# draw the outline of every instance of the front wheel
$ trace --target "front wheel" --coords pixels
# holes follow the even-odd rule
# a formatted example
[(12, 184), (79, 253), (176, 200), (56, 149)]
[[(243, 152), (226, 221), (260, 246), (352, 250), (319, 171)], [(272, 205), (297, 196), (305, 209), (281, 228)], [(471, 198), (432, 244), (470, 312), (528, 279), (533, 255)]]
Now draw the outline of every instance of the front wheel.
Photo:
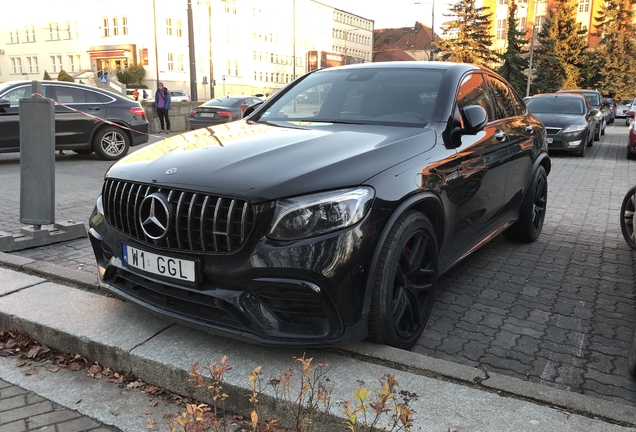
[(601, 135), (605, 135), (607, 123), (604, 120), (601, 130)]
[(634, 214), (636, 210), (636, 185), (628, 191), (623, 200), (621, 207), (621, 212), (620, 225), (623, 236), (626, 242), (631, 248), (636, 250), (636, 240), (634, 228)]
[(598, 124), (595, 130), (593, 140), (595, 141), (599, 141), (601, 136), (601, 134), (600, 130), (601, 126), (599, 125)]
[(436, 296), (438, 272), (438, 251), (435, 231), (427, 217), (417, 211), (411, 211), (402, 215), (391, 229), (388, 237), (382, 247), (376, 269), (369, 318), (369, 339), (374, 342), (388, 345), (403, 349), (409, 349), (417, 342), (427, 322)]
[(111, 126), (101, 128), (95, 135), (93, 141), (93, 149), (97, 155), (102, 160), (106, 160), (111, 161), (120, 159), (127, 154), (130, 144), (128, 135), (121, 129)]
[(547, 198), (548, 190), (547, 175), (545, 169), (540, 165), (535, 172), (531, 183), (525, 195), (521, 205), (519, 219), (502, 233), (508, 239), (525, 242), (533, 242), (537, 240), (542, 230), (547, 207)]

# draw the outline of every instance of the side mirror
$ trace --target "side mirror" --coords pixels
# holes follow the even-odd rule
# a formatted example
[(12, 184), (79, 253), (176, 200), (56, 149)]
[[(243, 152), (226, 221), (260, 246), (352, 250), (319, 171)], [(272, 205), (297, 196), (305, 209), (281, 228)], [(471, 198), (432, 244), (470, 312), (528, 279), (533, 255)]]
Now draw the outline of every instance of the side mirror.
[(478, 105), (471, 105), (463, 108), (463, 115), (465, 119), (465, 125), (463, 133), (468, 134), (476, 134), (484, 128), (488, 121), (488, 117), (487, 113), (484, 108)]
[(629, 118), (634, 118), (635, 112), (633, 110), (629, 110), (625, 112), (625, 116)]
[(254, 104), (247, 107), (243, 113), (243, 118), (245, 118), (252, 114), (258, 108), (263, 104), (263, 102), (259, 102), (259, 103)]
[(11, 105), (9, 100), (5, 99), (0, 99), (0, 108), (7, 108)]

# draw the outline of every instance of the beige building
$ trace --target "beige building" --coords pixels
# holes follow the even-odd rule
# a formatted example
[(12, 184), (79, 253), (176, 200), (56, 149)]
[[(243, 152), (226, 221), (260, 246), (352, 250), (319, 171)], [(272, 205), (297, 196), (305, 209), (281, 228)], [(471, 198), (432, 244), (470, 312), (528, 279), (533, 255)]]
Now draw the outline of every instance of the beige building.
[(107, 74), (109, 84), (116, 72), (134, 65), (142, 65), (146, 71), (144, 82), (153, 91), (158, 81), (163, 81), (168, 88), (190, 91), (190, 66), (195, 68), (198, 100), (209, 99), (213, 83), (215, 96), (231, 94), (271, 94), (307, 71), (307, 54), (311, 51), (330, 52), (348, 56), (344, 62), (371, 61), (373, 21), (342, 11), (312, 0), (190, 0), (193, 20), (194, 58), (190, 59), (187, 1), (160, 0), (23, 0), (10, 8), (0, 27), (0, 81), (43, 79), (45, 70), (54, 80), (61, 69), (85, 82), (100, 82), (102, 75)]

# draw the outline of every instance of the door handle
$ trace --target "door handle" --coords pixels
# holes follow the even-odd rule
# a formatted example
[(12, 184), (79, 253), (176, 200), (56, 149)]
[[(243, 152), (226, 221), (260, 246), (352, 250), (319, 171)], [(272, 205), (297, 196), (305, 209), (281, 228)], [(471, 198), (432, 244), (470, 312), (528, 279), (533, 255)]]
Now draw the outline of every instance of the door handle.
[(88, 110), (91, 111), (99, 111), (100, 109), (100, 107), (89, 107)]
[(494, 137), (498, 140), (502, 140), (501, 141), (505, 140), (506, 136), (506, 135), (505, 131), (499, 130), (498, 130), (494, 133)]

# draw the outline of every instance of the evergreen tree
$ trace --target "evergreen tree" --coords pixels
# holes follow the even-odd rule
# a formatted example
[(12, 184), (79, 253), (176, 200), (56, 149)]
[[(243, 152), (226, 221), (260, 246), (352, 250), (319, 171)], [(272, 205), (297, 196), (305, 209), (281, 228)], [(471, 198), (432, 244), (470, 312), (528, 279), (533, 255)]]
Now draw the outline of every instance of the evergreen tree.
[(74, 82), (74, 78), (62, 69), (59, 71), (57, 79), (59, 81)]
[(525, 35), (525, 31), (521, 31), (517, 30), (517, 20), (515, 19), (517, 8), (515, 0), (510, 1), (509, 11), (507, 33), (507, 47), (506, 51), (503, 55), (503, 65), (496, 71), (511, 84), (520, 95), (525, 95), (527, 84), (527, 77), (523, 71), (527, 69), (529, 65), (528, 60), (523, 56), (527, 51), (523, 50), (526, 44)]
[(441, 60), (448, 61), (470, 63), (489, 66), (499, 62), (499, 56), (491, 50), (493, 36), (489, 33), (492, 26), (492, 13), (487, 12), (488, 8), (475, 6), (476, 0), (460, 0), (450, 8), (450, 14), (443, 14), (447, 17), (454, 17), (455, 19), (444, 23), (442, 27), (444, 34), (450, 36), (437, 43)]
[(598, 85), (603, 93), (616, 98), (626, 98), (633, 97), (636, 86), (636, 76), (634, 72), (636, 68), (636, 43), (634, 39), (636, 32), (636, 28), (633, 23), (634, 13), (632, 6), (632, 0), (608, 0), (602, 4), (598, 15), (594, 18), (598, 32), (594, 34), (602, 37), (595, 51), (595, 61), (600, 64)]
[(555, 0), (544, 25), (539, 35), (539, 47), (535, 50), (537, 58), (536, 65), (536, 76), (531, 93), (556, 91), (562, 88), (571, 89), (580, 88), (583, 80), (581, 73), (585, 66), (587, 43), (585, 36), (585, 32), (581, 30), (580, 24), (576, 22), (575, 5), (568, 0)]
[(46, 70), (44, 71), (43, 80), (52, 80), (52, 79)]

